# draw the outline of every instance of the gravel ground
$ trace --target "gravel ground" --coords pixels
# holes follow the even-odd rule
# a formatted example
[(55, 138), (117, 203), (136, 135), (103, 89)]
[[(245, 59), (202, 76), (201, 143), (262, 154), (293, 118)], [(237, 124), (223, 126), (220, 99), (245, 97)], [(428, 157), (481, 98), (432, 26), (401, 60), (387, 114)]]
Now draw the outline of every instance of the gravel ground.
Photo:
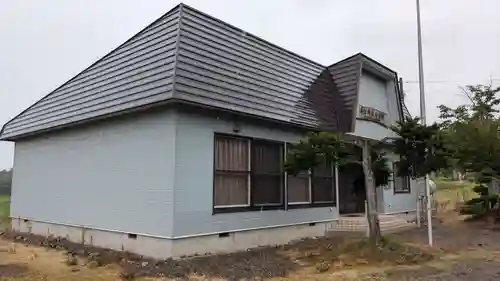
[(441, 281), (481, 281), (500, 280), (500, 267), (498, 262), (476, 261), (468, 261), (468, 262), (456, 264), (450, 268), (439, 270), (433, 267), (424, 266), (416, 270), (406, 271), (408, 270), (396, 270), (387, 272), (381, 275), (368, 275), (360, 280), (401, 281), (414, 281), (418, 280)]
[[(131, 254), (77, 245), (62, 239), (47, 239), (39, 236), (8, 233), (3, 236), (4, 255), (8, 255), (10, 241), (31, 247), (38, 246), (67, 252), (69, 257), (79, 257), (86, 261), (81, 266), (87, 266), (94, 262), (98, 266), (110, 263), (120, 265), (123, 274), (130, 274), (134, 277), (145, 276), (164, 277), (182, 280), (193, 274), (199, 274), (209, 278), (219, 278), (223, 280), (301, 280), (348, 280), (399, 281), (422, 280), (477, 281), (500, 280), (500, 231), (482, 222), (462, 222), (455, 220), (451, 222), (436, 220), (434, 226), (435, 249), (441, 259), (430, 261), (424, 250), (420, 255), (421, 246), (427, 244), (427, 231), (425, 227), (394, 235), (388, 241), (399, 240), (418, 247), (392, 249), (381, 257), (384, 261), (391, 260), (399, 265), (380, 273), (381, 268), (377, 268), (374, 258), (357, 254), (355, 260), (340, 258), (345, 255), (345, 248), (341, 254), (337, 251), (340, 237), (330, 238), (310, 239), (279, 247), (262, 248), (244, 252), (206, 257), (194, 257), (187, 259), (158, 261), (150, 260)], [(0, 278), (22, 275), (27, 269), (24, 264), (8, 263), (0, 266)], [(358, 279), (336, 279), (333, 274), (349, 268), (360, 274), (373, 272), (372, 269), (379, 270), (377, 274), (358, 276)], [(358, 266), (373, 268), (367, 270), (357, 270)], [(301, 275), (306, 267), (312, 269), (305, 275)], [(409, 259), (400, 262), (399, 258), (408, 255)], [(351, 253), (358, 253), (356, 249)]]
[[(411, 281), (409, 280), (460, 281), (479, 281), (500, 280), (500, 262), (497, 251), (500, 251), (500, 232), (497, 228), (482, 222), (463, 222), (461, 221), (447, 224), (439, 220), (435, 220), (433, 230), (435, 247), (439, 248), (446, 253), (460, 253), (458, 258), (454, 261), (450, 261), (447, 266), (440, 268), (433, 267), (428, 265), (410, 270), (402, 270), (400, 269), (390, 270), (381, 275), (374, 275), (366, 276), (363, 280)], [(423, 228), (409, 232), (395, 235), (394, 236), (404, 241), (425, 245), (427, 242), (427, 228)]]

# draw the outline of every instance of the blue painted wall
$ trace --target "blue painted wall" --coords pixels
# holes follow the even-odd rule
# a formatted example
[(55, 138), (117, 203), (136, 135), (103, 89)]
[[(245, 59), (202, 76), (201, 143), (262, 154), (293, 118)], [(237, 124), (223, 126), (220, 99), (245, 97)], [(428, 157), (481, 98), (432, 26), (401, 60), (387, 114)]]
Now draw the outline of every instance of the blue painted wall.
[(16, 141), (15, 152), (11, 214), (14, 217), (107, 229), (133, 233), (145, 233), (171, 237), (173, 216), (172, 210), (175, 131), (175, 120), (172, 112), (164, 111), (132, 116), (126, 118), (110, 120), (72, 130), (66, 130), (25, 141)]
[[(178, 113), (177, 120), (176, 151), (174, 204), (174, 236), (190, 235), (204, 233), (226, 232), (235, 230), (301, 223), (334, 219), (337, 213), (335, 208), (328, 207), (303, 209), (262, 211), (212, 215), (214, 133), (224, 133), (233, 134), (233, 122), (220, 118), (208, 117), (195, 114)], [(239, 135), (291, 142), (297, 141), (302, 137), (298, 133), (272, 128), (242, 123)]]
[[(387, 126), (393, 125), (400, 119), (394, 82), (381, 79), (374, 76), (364, 71), (360, 80), (357, 111), (359, 115), (359, 105), (372, 107), (388, 114), (385, 119)], [(415, 181), (411, 181), (411, 193), (405, 193), (395, 194), (392, 181), (387, 188), (381, 188), (377, 189), (377, 203), (379, 212), (384, 213), (393, 213), (411, 211), (415, 211), (418, 191), (418, 186)], [(361, 120), (356, 120), (355, 130), (354, 135), (377, 140), (380, 140), (386, 137), (392, 137), (396, 136), (393, 131), (379, 124), (373, 122)], [(398, 160), (398, 156), (389, 154), (391, 169), (392, 167), (392, 162)]]

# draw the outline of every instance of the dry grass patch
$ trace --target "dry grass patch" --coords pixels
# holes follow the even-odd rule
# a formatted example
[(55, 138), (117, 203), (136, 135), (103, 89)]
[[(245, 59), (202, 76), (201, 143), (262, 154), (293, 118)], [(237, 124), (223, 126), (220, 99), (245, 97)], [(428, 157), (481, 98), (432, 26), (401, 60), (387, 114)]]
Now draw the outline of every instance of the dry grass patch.
[[(274, 247), (264, 247), (236, 253), (194, 257), (177, 260), (170, 259), (162, 261), (147, 259), (125, 252), (119, 252), (76, 244), (60, 238), (46, 238), (39, 236), (20, 234), (9, 234), (5, 236), (17, 242), (16, 252), (10, 255), (11, 261), (17, 264), (29, 264), (31, 276), (50, 276), (51, 280), (191, 280), (285, 280), (289, 279), (294, 280), (295, 276), (311, 276), (329, 274), (333, 272), (362, 267), (371, 268), (382, 266), (422, 263), (430, 260), (434, 257), (423, 249), (403, 244), (387, 238), (374, 250), (367, 246), (366, 239), (352, 238), (326, 238), (306, 239), (282, 246)], [(25, 279), (29, 280), (44, 280), (42, 279)], [(10, 244), (4, 241), (5, 245)]]
[(423, 248), (401, 243), (396, 240), (388, 238), (383, 238), (381, 243), (374, 248), (368, 245), (367, 239), (348, 239), (340, 243), (327, 239), (322, 239), (302, 241), (298, 247), (294, 249), (296, 256), (295, 258), (304, 266), (314, 266), (317, 272), (325, 272), (331, 269), (335, 270), (378, 266), (419, 264), (433, 259), (435, 254)]

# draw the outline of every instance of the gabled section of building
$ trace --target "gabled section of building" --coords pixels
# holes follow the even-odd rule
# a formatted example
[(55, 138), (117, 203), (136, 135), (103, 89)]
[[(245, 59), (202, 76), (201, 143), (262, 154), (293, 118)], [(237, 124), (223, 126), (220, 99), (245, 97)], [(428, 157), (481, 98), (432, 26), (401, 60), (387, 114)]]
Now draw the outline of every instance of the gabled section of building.
[[(403, 116), (410, 116), (405, 104), (399, 87), (397, 73), (362, 53), (359, 53), (327, 67), (339, 91), (339, 95), (343, 106), (342, 111), (339, 111), (339, 123), (342, 131), (349, 132), (355, 132), (357, 120), (364, 118), (360, 116), (360, 107), (366, 107), (363, 102), (373, 103), (370, 99), (375, 102), (374, 107), (369, 107), (371, 113), (373, 109), (380, 110), (381, 116), (385, 116), (386, 120), (377, 123), (387, 127), (395, 122), (403, 119)], [(360, 101), (360, 95), (364, 101)]]

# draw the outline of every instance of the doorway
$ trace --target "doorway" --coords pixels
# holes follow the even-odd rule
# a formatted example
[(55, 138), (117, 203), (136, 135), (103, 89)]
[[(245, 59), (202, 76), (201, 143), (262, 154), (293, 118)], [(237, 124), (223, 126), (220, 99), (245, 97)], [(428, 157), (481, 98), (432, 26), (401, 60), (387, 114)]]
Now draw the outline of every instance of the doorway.
[(365, 211), (366, 190), (363, 170), (361, 165), (356, 163), (350, 163), (339, 167), (339, 212), (341, 215), (352, 214), (357, 214), (364, 213)]

